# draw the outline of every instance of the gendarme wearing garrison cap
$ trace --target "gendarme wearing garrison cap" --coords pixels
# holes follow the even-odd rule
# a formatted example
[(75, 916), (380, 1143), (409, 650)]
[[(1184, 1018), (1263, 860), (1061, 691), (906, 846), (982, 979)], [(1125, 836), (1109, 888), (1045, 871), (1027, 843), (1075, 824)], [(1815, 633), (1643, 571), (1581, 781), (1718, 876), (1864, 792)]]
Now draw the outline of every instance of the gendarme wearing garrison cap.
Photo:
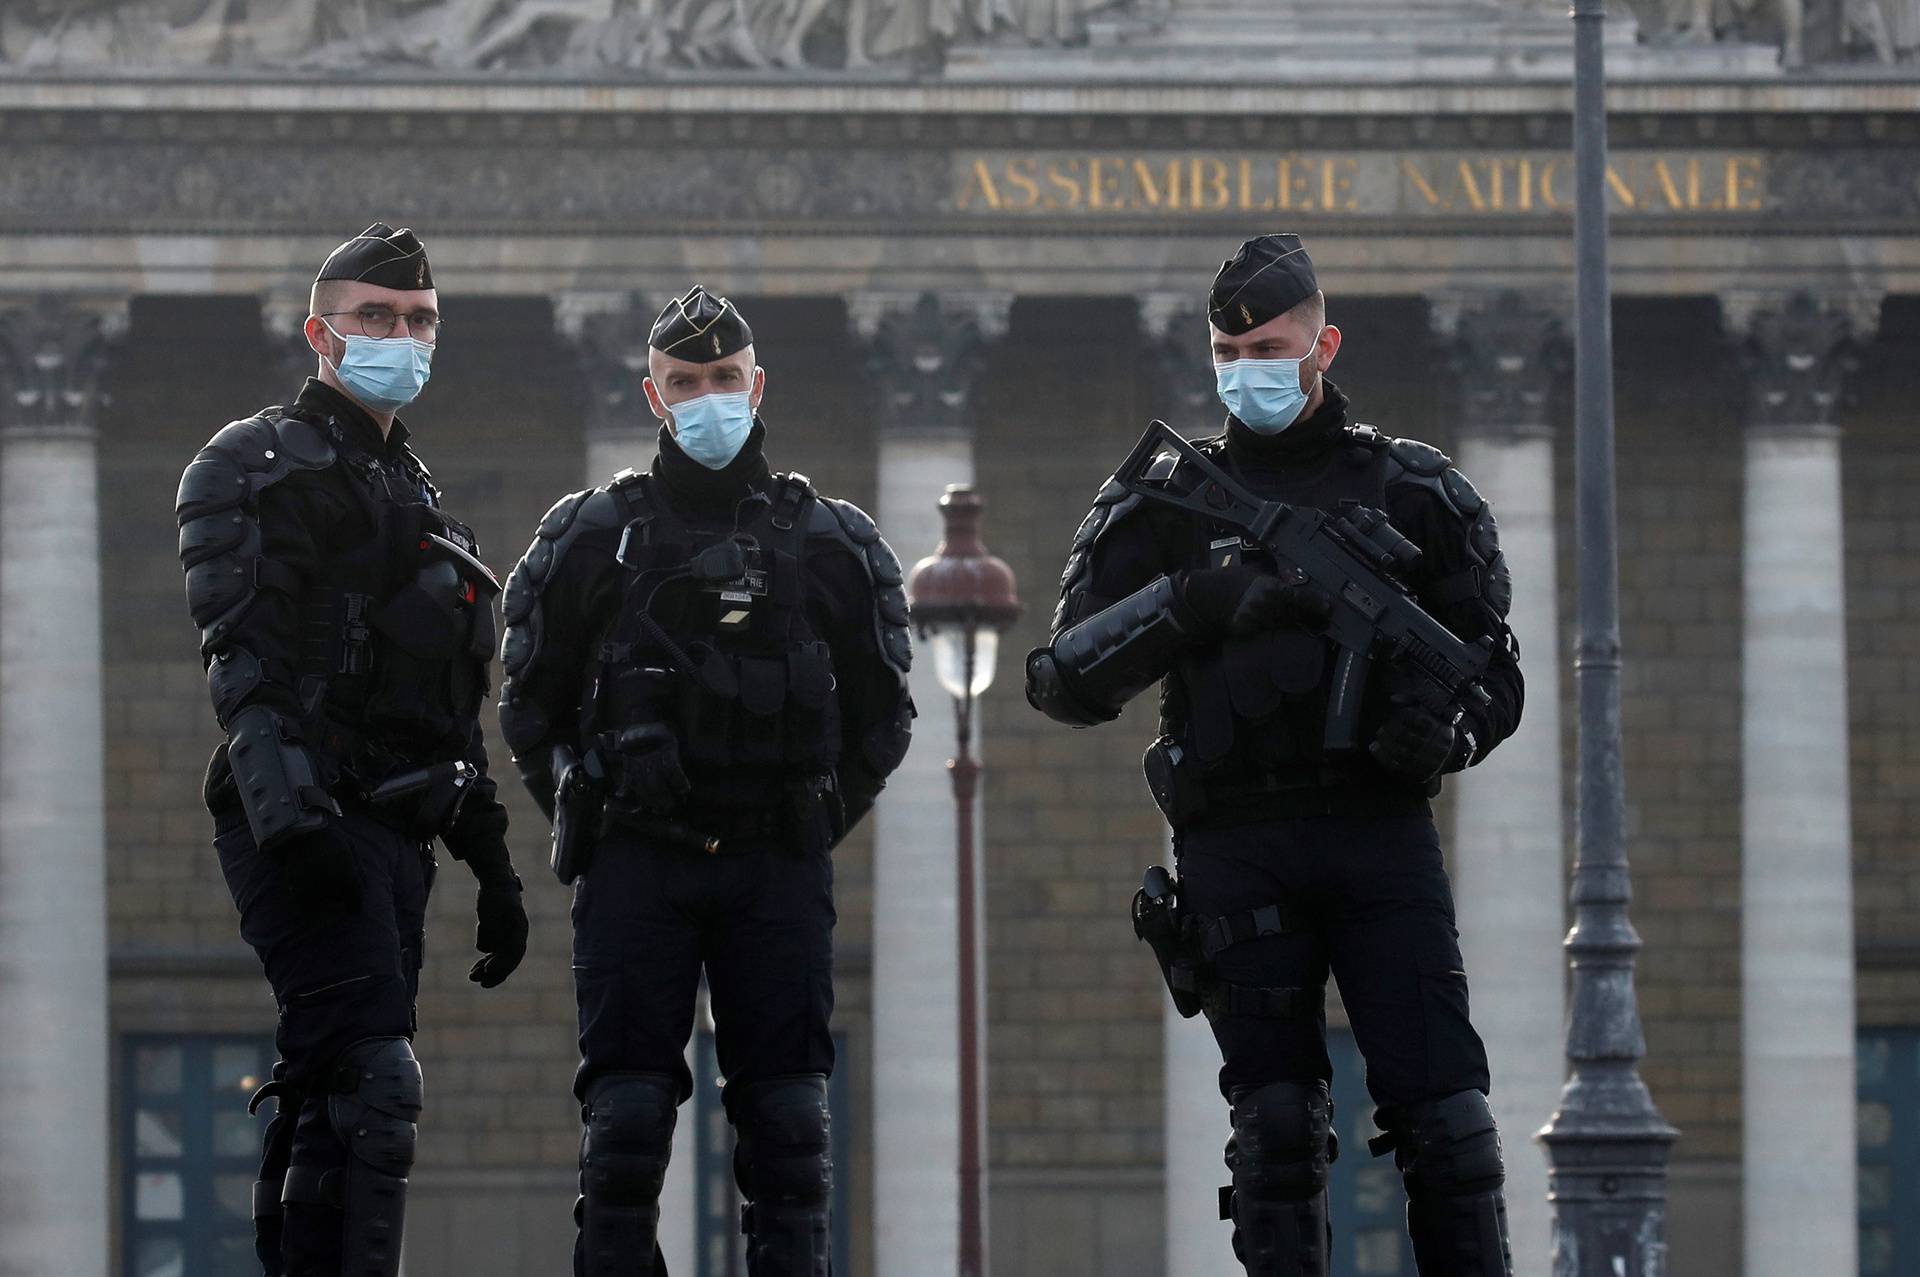
[(499, 588), (467, 526), (451, 516), (398, 415), (426, 386), (440, 330), (438, 303), (425, 250), (412, 231), (377, 223), (332, 251), (315, 279), (305, 331), (317, 368), (289, 405), (268, 407), (219, 431), (186, 469), (177, 498), (181, 558), (216, 719), (228, 738), (212, 757), (203, 788), (221, 868), (239, 913), (240, 933), (261, 958), (278, 1007), (278, 1064), (252, 1105), (275, 1099), (253, 1201), (257, 1254), (265, 1273), (338, 1273), (391, 1277), (399, 1271), (408, 1176), (423, 1097), (421, 1069), (410, 1047), (436, 838), (478, 881), (475, 981), (490, 988), (505, 980), (524, 956), (528, 928), (480, 726)]
[[(1028, 657), (1028, 699), (1049, 717), (1077, 727), (1110, 722), (1137, 693), (1164, 682), (1159, 736), (1145, 755), (1149, 787), (1173, 828), (1177, 879), (1156, 866), (1135, 899), (1135, 929), (1151, 943), (1181, 1013), (1205, 1013), (1224, 1058), (1218, 1085), (1232, 1108), (1225, 1201), (1237, 1257), (1254, 1277), (1323, 1277), (1328, 1259), (1327, 1175), (1334, 1148), (1323, 998), (1329, 973), (1339, 981), (1382, 1133), (1370, 1148), (1394, 1154), (1409, 1196), (1408, 1227), (1422, 1277), (1505, 1277), (1509, 1273), (1500, 1146), (1487, 1099), (1487, 1055), (1471, 1023), (1450, 890), (1429, 805), (1444, 776), (1479, 762), (1518, 725), (1524, 688), (1507, 616), (1512, 585), (1488, 505), (1438, 450), (1352, 421), (1348, 397), (1326, 376), (1341, 347), (1308, 253), (1294, 234), (1252, 238), (1221, 269), (1208, 296), (1209, 336), (1225, 428), (1191, 447), (1160, 425), (1098, 494), (1070, 549), (1050, 643)], [(1286, 517), (1250, 516), (1288, 506)]]
[(732, 303), (697, 286), (665, 307), (651, 331), (646, 399), (662, 424), (652, 467), (562, 499), (546, 516), (507, 585), (501, 724), (529, 791), (554, 820), (554, 871), (574, 888), (575, 978), (582, 1058), (574, 1081), (584, 1120), (574, 1271), (581, 1277), (654, 1277), (660, 1199), (678, 1109), (694, 1085), (684, 1058), (703, 971), (709, 988), (725, 1110), (737, 1134), (736, 1179), (746, 1201), (747, 1271), (755, 1277), (828, 1277), (833, 1175), (826, 1082), (832, 1069), (832, 849), (865, 814), (907, 748), (913, 711), (905, 679), (911, 654), (900, 566), (869, 517), (850, 503), (819, 494), (803, 475), (770, 470), (760, 409), (767, 386), (747, 323)]

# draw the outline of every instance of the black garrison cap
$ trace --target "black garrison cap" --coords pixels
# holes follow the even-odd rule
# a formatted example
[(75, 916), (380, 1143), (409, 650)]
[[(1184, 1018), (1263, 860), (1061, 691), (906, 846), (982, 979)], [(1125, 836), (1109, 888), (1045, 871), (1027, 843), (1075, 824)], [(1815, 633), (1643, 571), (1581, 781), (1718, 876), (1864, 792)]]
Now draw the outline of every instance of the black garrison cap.
[(378, 221), (358, 235), (337, 247), (322, 266), (315, 281), (352, 280), (400, 291), (424, 290), (434, 287), (424, 246), (409, 228), (395, 229)]
[(1211, 288), (1208, 310), (1211, 323), (1223, 333), (1237, 336), (1274, 319), (1313, 295), (1319, 289), (1311, 259), (1297, 234), (1285, 233), (1258, 236), (1243, 243), (1233, 258), (1224, 262)]
[(649, 345), (672, 357), (694, 363), (709, 363), (732, 354), (753, 343), (752, 331), (729, 299), (709, 294), (702, 285), (695, 285), (684, 295), (669, 303), (658, 316), (650, 332)]

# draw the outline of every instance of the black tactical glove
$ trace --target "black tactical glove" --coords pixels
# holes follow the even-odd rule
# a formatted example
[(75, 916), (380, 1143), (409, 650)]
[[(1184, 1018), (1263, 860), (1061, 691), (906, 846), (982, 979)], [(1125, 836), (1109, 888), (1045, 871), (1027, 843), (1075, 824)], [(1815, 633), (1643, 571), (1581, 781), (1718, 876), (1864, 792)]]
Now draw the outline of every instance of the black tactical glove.
[(1457, 735), (1455, 725), (1403, 696), (1396, 695), (1390, 699), (1394, 706), (1369, 745), (1369, 753), (1382, 768), (1407, 779), (1422, 783), (1430, 781), (1448, 767), (1455, 753)]
[(273, 849), (283, 865), (285, 889), (298, 908), (323, 913), (354, 913), (361, 907), (362, 890), (351, 846), (344, 832), (336, 823), (330, 821), (318, 830), (289, 837), (284, 844)]
[(1182, 574), (1179, 595), (1203, 626), (1226, 638), (1246, 638), (1262, 630), (1292, 623), (1312, 625), (1326, 621), (1330, 606), (1325, 594), (1307, 587), (1290, 584), (1272, 575), (1244, 565), (1190, 570)]
[(648, 723), (623, 730), (613, 741), (613, 756), (608, 760), (609, 770), (622, 797), (635, 801), (648, 810), (664, 813), (672, 810), (691, 790), (691, 784), (682, 767), (677, 741), (671, 728), (661, 723)]
[(479, 880), (475, 948), (484, 955), (470, 968), (469, 979), (485, 988), (494, 988), (504, 982), (520, 964), (526, 952), (529, 925), (522, 901), (522, 883), (512, 870), (503, 848), (497, 859), (490, 858), (482, 863), (469, 862)]

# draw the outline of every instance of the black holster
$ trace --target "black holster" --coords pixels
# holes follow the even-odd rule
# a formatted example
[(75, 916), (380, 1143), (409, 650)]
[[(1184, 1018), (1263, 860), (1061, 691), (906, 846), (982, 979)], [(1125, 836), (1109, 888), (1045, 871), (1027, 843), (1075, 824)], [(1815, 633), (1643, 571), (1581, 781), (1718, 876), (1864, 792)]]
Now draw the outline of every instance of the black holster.
[(592, 750), (583, 758), (566, 745), (554, 746), (552, 761), (555, 788), (550, 867), (562, 885), (571, 885), (588, 867), (600, 834), (605, 804), (604, 773), (600, 773), (598, 755)]
[(1135, 935), (1149, 945), (1161, 970), (1176, 1009), (1184, 1019), (1197, 1015), (1203, 1007), (1196, 939), (1191, 921), (1179, 901), (1177, 886), (1166, 868), (1155, 865), (1146, 870), (1143, 885), (1133, 898), (1132, 915)]

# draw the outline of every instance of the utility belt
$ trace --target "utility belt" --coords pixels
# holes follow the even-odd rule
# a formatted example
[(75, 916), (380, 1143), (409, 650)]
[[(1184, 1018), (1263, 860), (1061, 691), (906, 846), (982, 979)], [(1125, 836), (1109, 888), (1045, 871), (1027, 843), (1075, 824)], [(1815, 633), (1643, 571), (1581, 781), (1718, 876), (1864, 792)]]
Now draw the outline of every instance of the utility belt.
[(329, 789), (339, 802), (362, 806), (370, 814), (408, 836), (425, 841), (441, 835), (454, 824), (480, 772), (477, 766), (461, 758), (421, 764), (356, 730), (328, 721), (318, 737), (324, 757), (316, 761), (328, 770)]
[(778, 810), (753, 810), (724, 812), (716, 809), (678, 810), (668, 816), (616, 800), (608, 800), (603, 809), (602, 828), (607, 833), (622, 832), (675, 849), (707, 855), (743, 854), (764, 848), (767, 842), (787, 838), (796, 828), (795, 814)]
[[(350, 768), (322, 754), (315, 763), (326, 771), (324, 791), (339, 806), (363, 811), (408, 837), (426, 842), (442, 834), (453, 825), (480, 774), (477, 766), (459, 758), (420, 766), (391, 765), (378, 768)], [(223, 742), (211, 756), (203, 783), (203, 800), (210, 814), (218, 818), (240, 807), (240, 798), (227, 755), (228, 746)], [(362, 777), (379, 777), (371, 784)]]
[(1387, 818), (1431, 813), (1425, 792), (1385, 782), (1378, 773), (1369, 777), (1358, 763), (1330, 763), (1249, 773), (1205, 774), (1188, 756), (1183, 744), (1164, 735), (1151, 744), (1143, 757), (1143, 769), (1154, 801), (1174, 829), (1186, 830), (1257, 821), (1357, 815)]
[(724, 794), (727, 803), (682, 802), (663, 812), (625, 795), (615, 777), (619, 753), (593, 748), (582, 755), (563, 745), (553, 750), (552, 769), (556, 785), (550, 866), (561, 883), (569, 885), (590, 867), (601, 840), (611, 833), (622, 833), (668, 849), (708, 856), (748, 853), (766, 848), (769, 842), (787, 844), (797, 854), (827, 853), (844, 819), (838, 815), (839, 795), (832, 773), (795, 779), (756, 777), (704, 780), (695, 772), (694, 790)]
[(1190, 912), (1180, 899), (1178, 884), (1163, 866), (1148, 868), (1142, 886), (1133, 899), (1132, 918), (1136, 937), (1150, 945), (1178, 1013), (1187, 1019), (1204, 1012), (1210, 1020), (1222, 1015), (1291, 1020), (1317, 1017), (1323, 1007), (1324, 989), (1251, 986), (1225, 981), (1213, 966), (1219, 954), (1243, 942), (1303, 930), (1304, 923), (1285, 901), (1218, 917), (1201, 917)]

